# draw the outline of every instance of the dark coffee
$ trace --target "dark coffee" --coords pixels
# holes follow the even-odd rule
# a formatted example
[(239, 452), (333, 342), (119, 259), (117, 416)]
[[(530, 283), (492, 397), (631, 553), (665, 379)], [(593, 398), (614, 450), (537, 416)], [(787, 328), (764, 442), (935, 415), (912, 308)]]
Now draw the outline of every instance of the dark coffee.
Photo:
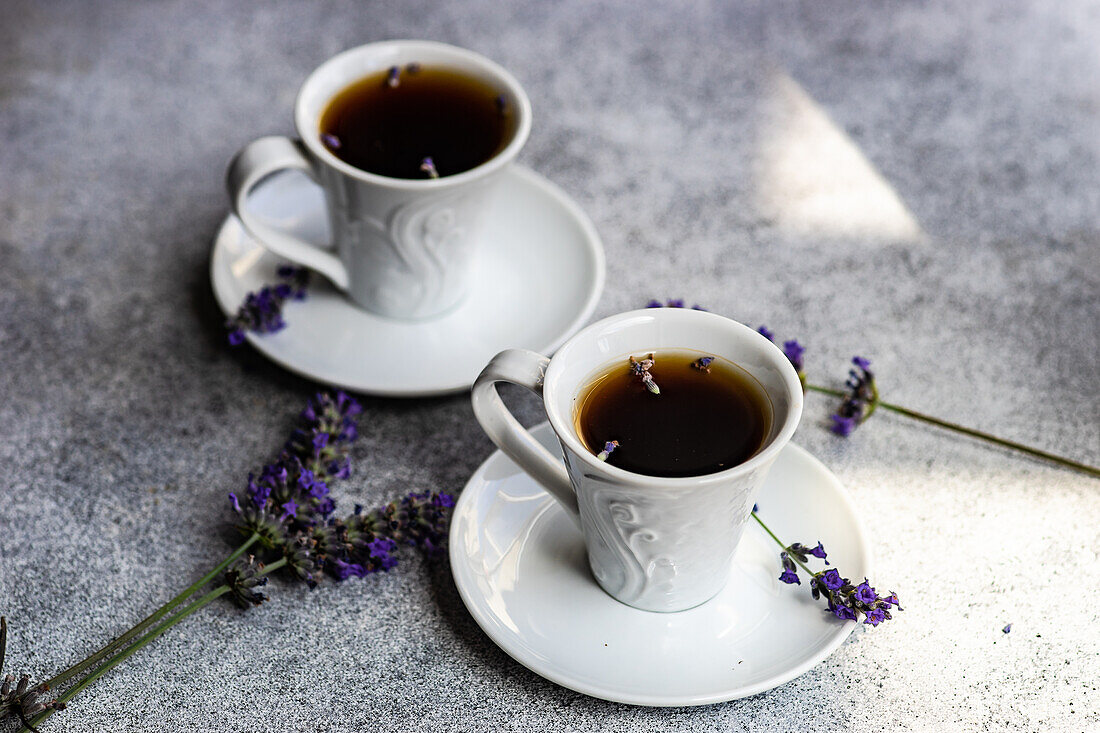
[(410, 64), (367, 77), (344, 89), (331, 100), (321, 116), (319, 133), (322, 144), (340, 159), (359, 169), (391, 178), (418, 179), (434, 177), (432, 169), (441, 177), (465, 172), (489, 160), (504, 148), (514, 132), (514, 113), (507, 98), (489, 84), (450, 69)]
[(575, 429), (587, 448), (598, 455), (610, 448), (605, 454), (607, 463), (628, 471), (658, 477), (686, 477), (715, 473), (743, 463), (761, 448), (771, 428), (772, 406), (762, 386), (749, 374), (731, 362), (699, 353), (672, 350), (654, 352), (651, 365), (645, 360), (650, 354), (638, 354), (601, 372), (578, 394), (574, 414)]

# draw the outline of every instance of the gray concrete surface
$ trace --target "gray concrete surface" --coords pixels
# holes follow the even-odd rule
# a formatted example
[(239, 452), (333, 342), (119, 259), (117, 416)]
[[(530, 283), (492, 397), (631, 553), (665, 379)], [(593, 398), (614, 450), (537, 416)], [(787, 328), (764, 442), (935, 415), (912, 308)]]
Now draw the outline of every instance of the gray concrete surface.
[[(1095, 463), (1100, 457), (1100, 7), (1088, 2), (756, 3), (264, 2), (39, 3), (7, 0), (0, 31), (0, 610), (10, 620), (9, 667), (47, 677), (134, 622), (211, 565), (230, 548), (225, 495), (277, 448), (314, 385), (224, 341), (206, 274), (211, 238), (227, 212), (222, 171), (236, 148), (259, 134), (291, 133), (291, 102), (306, 72), (338, 50), (377, 39), (420, 36), (474, 48), (510, 68), (529, 90), (537, 120), (521, 160), (562, 186), (590, 213), (605, 241), (610, 273), (597, 316), (638, 306), (651, 297), (681, 297), (805, 343), (811, 378), (839, 384), (853, 353), (872, 357), (887, 399)], [(873, 534), (877, 583), (901, 593), (906, 611), (884, 628), (855, 635), (819, 667), (770, 693), (707, 708), (654, 710), (605, 703), (555, 686), (516, 664), (486, 638), (466, 613), (445, 565), (408, 558), (399, 572), (316, 591), (276, 583), (273, 602), (247, 613), (216, 603), (107, 676), (44, 731), (675, 730), (1100, 731), (1100, 482), (885, 414), (845, 441), (823, 428), (832, 403), (811, 395), (797, 441), (823, 460), (855, 494)], [(340, 489), (345, 501), (381, 502), (416, 487), (456, 490), (491, 451), (464, 396), (416, 401), (367, 399), (354, 479)], [(534, 401), (512, 396), (529, 422), (538, 418)]]

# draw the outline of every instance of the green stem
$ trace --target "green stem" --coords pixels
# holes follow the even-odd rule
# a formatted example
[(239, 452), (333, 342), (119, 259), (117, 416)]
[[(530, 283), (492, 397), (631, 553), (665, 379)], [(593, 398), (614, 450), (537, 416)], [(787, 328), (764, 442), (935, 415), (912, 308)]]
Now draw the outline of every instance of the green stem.
[[(228, 585), (220, 585), (163, 622), (147, 633), (139, 640), (124, 650), (69, 689), (56, 700), (61, 703), (66, 703), (102, 676), (133, 654), (154, 640), (170, 628), (191, 614), (205, 606), (230, 590)], [(56, 711), (47, 710), (35, 717), (30, 723), (34, 726), (38, 726)]]
[[(876, 406), (947, 429), (1047, 460), (1072, 469), (1078, 470), (1096, 477), (1100, 477), (1100, 468), (1083, 463), (998, 437), (987, 433), (943, 420), (897, 405), (882, 401), (878, 401)], [(847, 396), (847, 392), (810, 384), (805, 384), (806, 390), (843, 398)]]
[(53, 688), (71, 678), (92, 667), (122, 647), (132, 639), (143, 633), (148, 628), (173, 610), (204, 587), (259, 539), (259, 535), (254, 533), (237, 549), (208, 573), (172, 599), (152, 614), (120, 636), (113, 640), (85, 659), (56, 675), (45, 683), (49, 688)]
[[(788, 545), (784, 544), (759, 517), (754, 510), (751, 515), (770, 537), (786, 552)], [(792, 553), (788, 552), (788, 556), (808, 574), (812, 578), (817, 574), (804, 564), (797, 556)]]
[(269, 564), (265, 564), (263, 568), (256, 575), (266, 575), (285, 566), (289, 562), (285, 556)]
[[(108, 662), (81, 680), (57, 699), (58, 702), (65, 703), (104, 674), (187, 616), (203, 607), (230, 590), (229, 586), (221, 585), (168, 619), (121, 651)], [(256, 575), (267, 575), (287, 565), (288, 561), (285, 556), (265, 566)], [(257, 539), (258, 535), (254, 536), (218, 567), (222, 570), (238, 557)], [(49, 710), (40, 714), (25, 727), (37, 726), (55, 711)], [(153, 622), (164, 616), (170, 609), (165, 608), (156, 619), (151, 617), (138, 626), (146, 628)], [(128, 632), (126, 642), (137, 634)], [(207, 581), (218, 571), (214, 571), (203, 580)], [(87, 659), (83, 664), (85, 668), (90, 665)], [(176, 599), (182, 599), (186, 597), (182, 594)], [(124, 641), (122, 637), (115, 642)]]

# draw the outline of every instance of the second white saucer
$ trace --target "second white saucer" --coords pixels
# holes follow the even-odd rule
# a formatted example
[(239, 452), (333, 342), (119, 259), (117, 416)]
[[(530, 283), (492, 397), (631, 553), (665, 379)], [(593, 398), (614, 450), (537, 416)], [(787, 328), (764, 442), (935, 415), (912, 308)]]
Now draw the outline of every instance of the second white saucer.
[[(588, 217), (560, 188), (528, 169), (513, 165), (503, 181), (475, 261), (471, 291), (459, 307), (437, 319), (419, 322), (397, 321), (371, 314), (355, 306), (319, 275), (312, 277), (307, 300), (288, 303), (284, 310), (286, 329), (269, 335), (247, 334), (253, 346), (278, 364), (317, 381), (360, 392), (386, 396), (425, 396), (466, 390), (492, 356), (508, 347), (526, 348), (549, 355), (590, 318), (604, 285), (605, 267), (602, 244)], [(248, 293), (276, 282), (275, 268), (281, 262), (247, 234), (237, 217), (229, 216), (216, 236), (211, 261), (212, 284), (219, 306), (228, 315), (233, 315)], [(319, 189), (300, 173), (276, 174), (255, 189), (249, 206), (294, 233), (319, 244), (329, 241), (328, 221)]]
[[(615, 600), (598, 587), (589, 570), (582, 535), (564, 509), (498, 450), (470, 477), (452, 516), (449, 551), (454, 579), (467, 608), (489, 637), (520, 663), (553, 682), (588, 695), (618, 702), (651, 706), (679, 706), (715, 703), (764, 692), (807, 671), (837, 648), (857, 624), (836, 620), (810, 593), (805, 576), (800, 587), (780, 583), (779, 547), (757, 526), (748, 526), (737, 550), (727, 585), (715, 598), (693, 609), (670, 614), (637, 610)], [(867, 538), (847, 491), (822, 463), (791, 443), (780, 454), (758, 496), (760, 515), (785, 542), (823, 543), (836, 567), (849, 578), (862, 579), (871, 572)], [(530, 431), (545, 447), (560, 454), (560, 447), (548, 423)]]

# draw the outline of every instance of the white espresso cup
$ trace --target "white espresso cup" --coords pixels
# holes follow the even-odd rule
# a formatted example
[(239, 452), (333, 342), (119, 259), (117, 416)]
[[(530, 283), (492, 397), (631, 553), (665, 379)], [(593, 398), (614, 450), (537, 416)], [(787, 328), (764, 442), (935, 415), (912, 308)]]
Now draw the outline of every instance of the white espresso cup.
[[(492, 441), (557, 500), (578, 523), (584, 535), (590, 567), (598, 584), (615, 599), (639, 609), (667, 612), (686, 610), (709, 600), (724, 587), (731, 568), (733, 555), (767, 472), (796, 429), (803, 408), (803, 391), (796, 371), (777, 346), (749, 327), (712, 313), (677, 308), (654, 308), (623, 313), (597, 322), (573, 336), (551, 359), (528, 350), (507, 350), (494, 357), (475, 382), (472, 397), (475, 415)], [(616, 365), (627, 366), (628, 358), (666, 350), (686, 350), (723, 358), (739, 366), (759, 383), (770, 404), (771, 424), (760, 449), (740, 465), (711, 474), (679, 478), (654, 477), (630, 472), (601, 461), (584, 445), (575, 428), (574, 413), (584, 387)], [(542, 396), (545, 412), (563, 448), (564, 464), (539, 444), (507, 410), (494, 387), (499, 381), (519, 384)]]
[[(250, 234), (272, 253), (321, 273), (360, 306), (377, 314), (400, 319), (428, 319), (458, 306), (468, 288), (470, 266), (494, 189), (528, 138), (531, 121), (530, 102), (514, 76), (491, 61), (471, 51), (436, 42), (399, 40), (368, 44), (340, 53), (316, 69), (300, 87), (294, 114), (298, 138), (263, 137), (243, 147), (228, 167), (227, 182), (232, 208)], [(499, 91), (510, 119), (508, 138), (496, 155), (470, 170), (438, 178), (406, 179), (387, 177), (355, 168), (329, 151), (321, 141), (320, 119), (330, 102), (342, 91), (362, 79), (395, 67), (404, 71), (411, 64), (446, 69), (488, 84)], [(267, 175), (286, 169), (301, 170), (323, 188), (333, 239), (331, 249), (320, 248), (251, 213), (246, 205), (249, 191)]]

